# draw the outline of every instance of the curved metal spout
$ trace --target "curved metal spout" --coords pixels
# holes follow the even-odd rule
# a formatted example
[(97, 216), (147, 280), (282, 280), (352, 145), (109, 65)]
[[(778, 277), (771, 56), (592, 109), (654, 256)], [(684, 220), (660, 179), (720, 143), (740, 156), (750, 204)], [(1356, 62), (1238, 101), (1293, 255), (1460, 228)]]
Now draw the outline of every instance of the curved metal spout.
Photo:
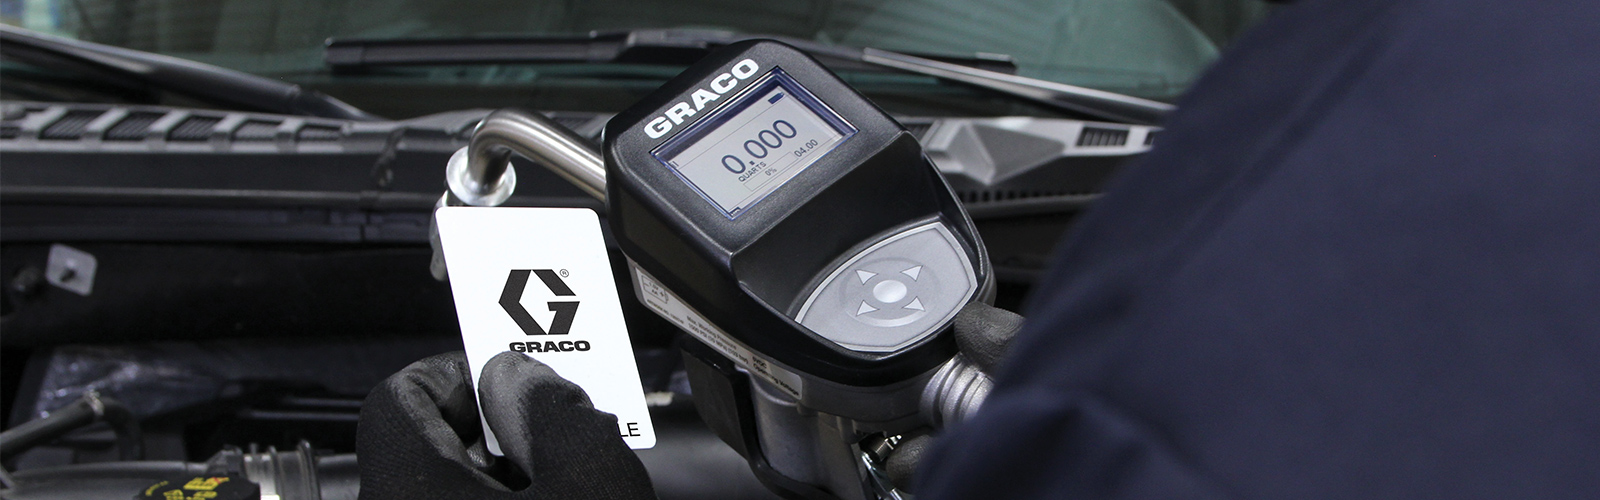
[[(490, 207), (504, 203), (516, 189), (516, 174), (510, 163), (511, 154), (515, 153), (544, 166), (599, 200), (605, 201), (606, 174), (601, 154), (592, 144), (569, 129), (538, 113), (514, 109), (502, 109), (493, 112), (483, 119), (474, 131), (468, 146), (456, 151), (448, 161), (446, 172), (447, 191), (438, 203), (439, 207), (464, 205)], [(436, 221), (432, 220), (428, 230), (433, 251), (430, 270), (435, 279), (444, 280), (448, 278)]]
[(477, 206), (496, 206), (504, 202), (515, 189), (516, 175), (509, 163), (513, 152), (549, 169), (599, 200), (605, 200), (605, 169), (600, 153), (585, 139), (541, 114), (517, 109), (502, 109), (489, 114), (475, 129), (469, 145), (453, 154), (447, 168), (447, 181), (450, 195), (461, 204)]

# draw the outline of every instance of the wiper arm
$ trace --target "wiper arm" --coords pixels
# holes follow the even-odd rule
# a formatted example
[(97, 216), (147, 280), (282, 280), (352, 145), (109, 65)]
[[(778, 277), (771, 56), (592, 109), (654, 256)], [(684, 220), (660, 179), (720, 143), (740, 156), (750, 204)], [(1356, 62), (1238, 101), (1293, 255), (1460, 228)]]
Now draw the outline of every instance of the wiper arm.
[(69, 61), (130, 78), (166, 90), (170, 90), (205, 101), (243, 110), (318, 117), (368, 121), (381, 119), (333, 97), (274, 79), (168, 56), (42, 34), (0, 24), (0, 49), (6, 56), (26, 60), (48, 59)]
[(1174, 105), (1111, 92), (991, 71), (878, 49), (863, 48), (861, 58), (865, 62), (959, 82), (1000, 92), (1051, 106), (1122, 122), (1147, 125), (1158, 125), (1165, 115), (1176, 109)]
[(814, 56), (827, 57), (943, 79), (994, 91), (1051, 107), (1114, 121), (1138, 124), (1156, 124), (1175, 107), (1168, 104), (1110, 92), (1019, 76), (994, 69), (1015, 69), (1006, 57), (934, 58), (876, 49), (832, 45), (784, 36), (742, 34), (720, 31), (643, 29), (617, 32), (597, 32), (584, 36), (531, 36), (427, 39), (333, 39), (328, 42), (324, 61), (337, 71), (380, 66), (473, 64), (638, 62), (664, 64), (691, 64), (713, 48), (751, 39), (772, 39), (787, 43)]

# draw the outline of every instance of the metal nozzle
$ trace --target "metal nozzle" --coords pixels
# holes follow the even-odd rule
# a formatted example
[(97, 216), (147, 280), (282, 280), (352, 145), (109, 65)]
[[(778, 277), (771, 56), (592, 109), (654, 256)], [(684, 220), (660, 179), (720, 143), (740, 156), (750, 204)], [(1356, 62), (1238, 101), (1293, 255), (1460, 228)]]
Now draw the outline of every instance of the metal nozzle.
[(454, 204), (478, 206), (496, 206), (506, 201), (515, 189), (516, 175), (509, 162), (513, 152), (551, 170), (597, 199), (605, 200), (605, 168), (599, 152), (585, 139), (541, 114), (515, 109), (501, 109), (490, 114), (478, 124), (467, 147), (457, 151), (450, 159), (447, 169), (447, 182)]
[[(490, 207), (504, 203), (516, 189), (516, 174), (510, 163), (511, 154), (516, 153), (544, 166), (599, 200), (604, 201), (606, 177), (603, 160), (592, 144), (569, 129), (540, 114), (516, 109), (501, 109), (491, 113), (481, 121), (473, 133), (469, 145), (455, 152), (448, 161), (446, 172), (447, 191), (436, 207), (464, 205)], [(432, 276), (442, 281), (448, 278), (436, 221), (430, 221), (429, 236), (433, 252), (430, 268)]]

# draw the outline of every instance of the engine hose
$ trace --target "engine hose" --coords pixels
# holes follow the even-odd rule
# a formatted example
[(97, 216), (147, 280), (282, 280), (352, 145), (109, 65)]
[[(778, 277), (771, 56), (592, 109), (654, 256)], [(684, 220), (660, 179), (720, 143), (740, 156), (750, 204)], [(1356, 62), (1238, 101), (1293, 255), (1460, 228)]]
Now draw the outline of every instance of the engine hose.
[(55, 411), (45, 417), (27, 422), (0, 433), (0, 460), (8, 460), (27, 450), (60, 437), (70, 432), (98, 422), (107, 422), (117, 437), (117, 444), (121, 460), (142, 460), (142, 443), (139, 426), (131, 411), (124, 405), (113, 399), (101, 397), (91, 390), (77, 401)]

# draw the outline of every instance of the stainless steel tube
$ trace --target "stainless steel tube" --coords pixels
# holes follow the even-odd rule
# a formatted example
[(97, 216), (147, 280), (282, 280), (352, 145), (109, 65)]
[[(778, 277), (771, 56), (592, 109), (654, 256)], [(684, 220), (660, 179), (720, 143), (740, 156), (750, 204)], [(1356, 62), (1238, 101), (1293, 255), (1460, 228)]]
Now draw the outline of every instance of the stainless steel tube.
[(464, 205), (494, 206), (504, 202), (515, 188), (515, 173), (509, 164), (512, 153), (518, 154), (551, 170), (597, 199), (605, 200), (605, 171), (602, 157), (590, 142), (541, 114), (515, 109), (501, 109), (490, 114), (478, 125), (468, 146), (451, 157), (447, 173), (447, 180), (451, 194)]
[[(516, 187), (516, 173), (510, 164), (511, 154), (518, 154), (551, 170), (595, 198), (604, 201), (606, 176), (603, 161), (599, 152), (590, 142), (541, 114), (515, 109), (501, 109), (491, 113), (480, 122), (473, 134), (468, 146), (456, 151), (448, 161), (446, 171), (447, 190), (437, 206), (497, 206), (508, 200)], [(430, 270), (435, 279), (444, 280), (448, 278), (436, 221), (430, 221), (429, 235), (433, 253)]]

